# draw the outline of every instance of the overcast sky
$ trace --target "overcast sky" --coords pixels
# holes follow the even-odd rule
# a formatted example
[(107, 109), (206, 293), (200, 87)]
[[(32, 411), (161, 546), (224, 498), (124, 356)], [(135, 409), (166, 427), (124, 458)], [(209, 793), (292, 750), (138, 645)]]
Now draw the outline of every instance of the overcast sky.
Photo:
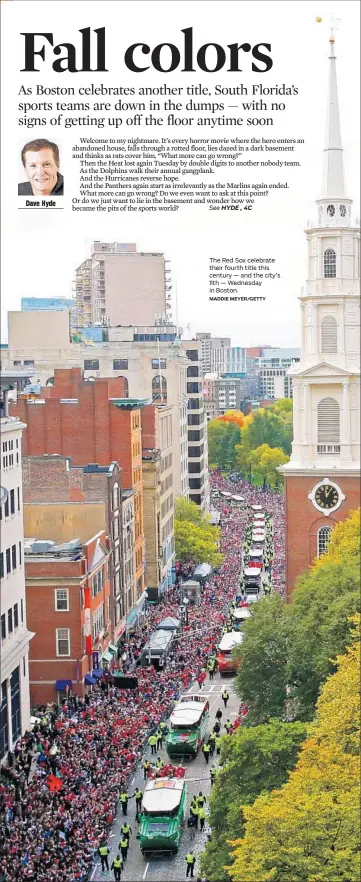
[[(89, 253), (92, 240), (136, 242), (140, 251), (164, 251), (172, 266), (173, 295), (177, 287), (179, 324), (196, 331), (205, 330), (217, 335), (231, 336), (233, 345), (300, 345), (300, 321), (298, 297), (308, 275), (305, 230), (308, 219), (316, 219), (315, 200), (320, 194), (327, 94), (330, 15), (337, 21), (335, 36), (342, 139), (344, 150), (347, 195), (357, 201), (359, 190), (359, 2), (296, 2), (217, 2), (75, 2), (14, 2), (3, 5), (3, 116), (3, 214), (2, 339), (6, 339), (6, 309), (20, 309), (21, 296), (70, 296), (76, 267)], [(71, 184), (75, 179), (75, 164), (71, 165), (71, 148), (80, 136), (109, 137), (111, 129), (58, 129), (50, 126), (28, 129), (17, 125), (20, 85), (77, 86), (93, 83), (117, 86), (202, 85), (230, 87), (242, 83), (250, 89), (253, 84), (298, 86), (299, 97), (285, 100), (287, 110), (275, 115), (273, 128), (207, 129), (197, 126), (180, 129), (162, 127), (162, 136), (304, 138), (300, 169), (239, 171), (241, 181), (275, 182), (288, 180), (291, 189), (274, 191), (248, 214), (184, 210), (175, 213), (106, 215), (71, 212)], [(266, 42), (272, 45), (273, 69), (264, 75), (250, 72), (250, 57), (245, 55), (243, 73), (163, 73), (131, 74), (123, 63), (124, 50), (133, 42), (161, 43), (170, 41), (182, 49), (181, 29), (193, 26), (195, 49), (205, 43)], [(23, 63), (23, 31), (54, 31), (54, 42), (77, 42), (79, 28), (106, 26), (108, 74), (55, 74), (51, 69), (51, 55), (39, 74), (20, 74)], [(66, 182), (65, 210), (51, 213), (18, 211), (19, 150), (26, 140), (43, 136), (55, 139), (61, 147), (62, 167)], [(264, 304), (220, 304), (208, 302), (208, 257), (274, 257), (282, 280), (255, 289), (243, 288), (240, 293), (267, 296)], [(158, 137), (151, 128), (126, 129), (132, 136)], [(287, 154), (270, 153), (269, 158), (287, 158)], [(227, 181), (230, 172), (221, 172), (218, 180)], [(355, 200), (354, 217), (360, 212)], [(228, 109), (230, 115), (243, 113)]]

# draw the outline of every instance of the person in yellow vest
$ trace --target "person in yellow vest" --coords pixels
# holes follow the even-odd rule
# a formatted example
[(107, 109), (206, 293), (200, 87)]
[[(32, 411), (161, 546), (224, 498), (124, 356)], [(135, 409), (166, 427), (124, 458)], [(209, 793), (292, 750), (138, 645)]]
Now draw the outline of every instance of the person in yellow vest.
[(98, 849), (98, 853), (100, 857), (101, 863), (101, 871), (104, 873), (105, 869), (109, 871), (108, 855), (110, 854), (110, 850), (105, 842), (103, 841), (99, 847)]
[(157, 738), (155, 734), (153, 734), (149, 736), (148, 740), (148, 744), (151, 748), (151, 754), (154, 755), (156, 754), (157, 742)]
[(198, 825), (199, 811), (198, 805), (196, 797), (193, 797), (193, 799), (190, 806), (190, 814), (195, 820), (195, 828), (198, 829)]
[(112, 863), (111, 868), (113, 870), (114, 874), (114, 882), (120, 882), (121, 878), (121, 874), (123, 867), (123, 861), (119, 853), (118, 853), (114, 859)]
[(128, 800), (130, 799), (130, 795), (127, 791), (123, 790), (120, 794), (120, 801), (122, 809), (123, 815), (126, 816), (127, 814)]
[(162, 759), (159, 757), (158, 757), (156, 762), (155, 765), (157, 769), (162, 769), (164, 767), (164, 763)]
[(230, 720), (228, 719), (227, 719), (224, 725), (226, 730), (227, 734), (230, 734), (230, 732), (232, 728), (232, 724)]
[(203, 832), (206, 818), (206, 810), (204, 806), (203, 806), (199, 808), (199, 816), (200, 828), (200, 832)]
[(162, 748), (163, 746), (163, 732), (161, 728), (159, 727), (156, 733), (155, 733), (157, 741), (156, 745), (157, 749), (158, 750)]
[(144, 779), (145, 781), (147, 778), (148, 772), (151, 767), (151, 765), (150, 761), (146, 759), (143, 763)]
[(197, 797), (197, 803), (198, 807), (204, 807), (204, 806), (206, 802), (206, 796), (201, 792), (203, 791), (199, 791), (199, 793)]
[(207, 742), (205, 742), (202, 749), (203, 751), (204, 758), (208, 766), (210, 753), (211, 751), (211, 747), (209, 743)]
[(222, 692), (222, 696), (221, 696), (224, 703), (225, 709), (227, 706), (227, 704), (230, 696), (228, 691), (225, 687)]
[(120, 840), (118, 848), (120, 849), (121, 855), (124, 862), (126, 860), (129, 846), (129, 840), (126, 836), (122, 836)]
[(192, 878), (194, 877), (194, 869), (196, 861), (196, 857), (192, 851), (191, 851), (186, 855), (185, 859), (186, 863), (186, 877), (187, 879), (190, 874), (191, 879)]
[(135, 799), (136, 803), (136, 812), (140, 812), (142, 800), (143, 796), (143, 792), (139, 789), (141, 788), (137, 787), (134, 794)]
[(210, 770), (210, 775), (211, 785), (212, 787), (216, 778), (217, 770), (213, 765), (212, 768)]
[(217, 735), (215, 744), (216, 750), (217, 755), (220, 755), (222, 740), (221, 736), (219, 735)]
[(122, 838), (125, 837), (129, 840), (131, 833), (132, 835), (132, 830), (129, 824), (128, 823), (124, 823), (121, 827), (121, 834)]

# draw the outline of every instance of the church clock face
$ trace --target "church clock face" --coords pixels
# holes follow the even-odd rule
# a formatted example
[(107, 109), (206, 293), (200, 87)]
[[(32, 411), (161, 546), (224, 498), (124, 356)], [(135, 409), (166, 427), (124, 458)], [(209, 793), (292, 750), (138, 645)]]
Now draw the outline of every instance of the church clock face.
[(315, 485), (308, 497), (318, 511), (323, 512), (326, 516), (334, 512), (338, 509), (345, 497), (338, 485), (328, 478), (325, 478)]

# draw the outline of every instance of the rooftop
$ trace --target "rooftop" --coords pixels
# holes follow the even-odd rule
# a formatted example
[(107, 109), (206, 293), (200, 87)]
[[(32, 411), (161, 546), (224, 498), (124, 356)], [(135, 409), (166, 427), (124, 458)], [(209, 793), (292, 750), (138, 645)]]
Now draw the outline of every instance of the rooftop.
[(33, 538), (24, 538), (24, 553), (26, 558), (40, 559), (44, 560), (59, 559), (68, 561), (71, 560), (75, 561), (80, 560), (83, 556), (83, 547), (81, 542), (78, 538), (66, 543), (57, 544), (56, 542), (50, 539), (44, 539), (40, 540)]
[(117, 407), (126, 409), (139, 408), (152, 403), (150, 398), (146, 399), (126, 398), (118, 398), (120, 399), (111, 398), (110, 401)]

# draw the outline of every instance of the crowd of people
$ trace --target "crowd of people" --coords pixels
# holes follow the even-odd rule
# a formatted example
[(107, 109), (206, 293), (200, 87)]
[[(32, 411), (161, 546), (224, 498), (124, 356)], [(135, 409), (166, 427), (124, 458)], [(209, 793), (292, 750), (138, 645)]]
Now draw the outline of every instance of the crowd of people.
[[(69, 695), (62, 705), (37, 709), (40, 720), (33, 730), (19, 739), (0, 774), (0, 882), (86, 882), (90, 876), (96, 853), (108, 836), (117, 810), (119, 799), (142, 755), (149, 736), (167, 716), (184, 688), (200, 678), (210, 655), (214, 653), (227, 617), (230, 603), (236, 592), (241, 569), (242, 544), (248, 516), (246, 509), (231, 508), (219, 497), (212, 505), (221, 511), (222, 519), (221, 549), (224, 561), (218, 574), (202, 587), (200, 605), (189, 605), (188, 622), (162, 670), (155, 671), (153, 667), (137, 667), (138, 689), (124, 691), (113, 686), (110, 676), (104, 676), (83, 699)], [(125, 671), (135, 668), (149, 635), (165, 616), (180, 616), (180, 588), (174, 586), (160, 605), (148, 609), (138, 630), (120, 649), (119, 666)], [(276, 591), (284, 592), (283, 512), (281, 498), (275, 494), (256, 489), (240, 481), (231, 488), (252, 503), (260, 501), (272, 516), (274, 525), (275, 555), (273, 578)], [(213, 489), (230, 489), (230, 484), (218, 473), (212, 475)], [(190, 566), (184, 576), (191, 573)]]

